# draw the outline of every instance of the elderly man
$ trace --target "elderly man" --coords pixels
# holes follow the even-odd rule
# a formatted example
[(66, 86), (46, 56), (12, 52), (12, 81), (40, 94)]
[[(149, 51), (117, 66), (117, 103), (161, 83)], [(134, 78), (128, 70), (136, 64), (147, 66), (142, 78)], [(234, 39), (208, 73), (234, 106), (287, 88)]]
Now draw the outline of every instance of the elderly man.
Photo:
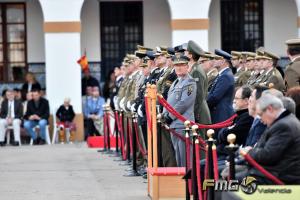
[(4, 146), (5, 145), (4, 140), (6, 131), (8, 126), (12, 125), (14, 134), (14, 141), (13, 145), (17, 147), (20, 143), (20, 131), (21, 119), (23, 115), (23, 109), (22, 102), (19, 100), (15, 100), (14, 97), (14, 93), (11, 89), (6, 92), (6, 99), (2, 102), (0, 116), (0, 146)]
[[(188, 74), (189, 69), (188, 62), (189, 58), (179, 53), (173, 57), (173, 60), (175, 71), (178, 77), (174, 83), (172, 84), (168, 93), (168, 97), (167, 101), (176, 111), (189, 120), (194, 121), (194, 105), (196, 97), (196, 83), (194, 79)], [(177, 136), (172, 135), (171, 137), (175, 153), (177, 165), (179, 167), (185, 166), (185, 158), (186, 160), (185, 152), (186, 154), (185, 147), (185, 142), (176, 137)], [(164, 109), (163, 116), (165, 123), (169, 124), (171, 129), (173, 129), (178, 133), (182, 134), (182, 129), (185, 128), (183, 123), (173, 115)]]
[[(256, 107), (257, 113), (261, 118), (262, 122), (267, 125), (267, 128), (254, 148), (249, 151), (249, 155), (265, 169), (286, 184), (300, 184), (300, 134), (299, 136), (300, 128), (300, 123), (296, 117), (284, 108), (282, 101), (278, 98), (270, 94), (266, 94), (259, 99)], [(250, 168), (248, 174), (255, 177), (260, 184), (275, 184), (266, 177), (259, 171), (254, 168)]]
[[(25, 119), (24, 126), (26, 130), (29, 134), (33, 140), (33, 144), (45, 144), (46, 134), (46, 130), (48, 122), (49, 114), (49, 105), (48, 100), (44, 99), (41, 95), (39, 90), (34, 90), (32, 91), (33, 99), (28, 102), (27, 106), (27, 110), (25, 115), (24, 118)], [(34, 128), (38, 125), (40, 129), (40, 138), (38, 137), (37, 136), (34, 130)]]

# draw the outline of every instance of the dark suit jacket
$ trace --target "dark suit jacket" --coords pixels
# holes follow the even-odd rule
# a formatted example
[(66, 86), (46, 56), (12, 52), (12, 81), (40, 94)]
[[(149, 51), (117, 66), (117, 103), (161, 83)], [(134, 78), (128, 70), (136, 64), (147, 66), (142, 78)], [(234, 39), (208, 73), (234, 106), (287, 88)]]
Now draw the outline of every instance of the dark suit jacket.
[[(300, 123), (294, 115), (287, 111), (285, 111), (274, 121), (272, 125), (267, 128), (256, 145), (253, 149), (249, 151), (249, 155), (264, 168), (282, 181), (286, 184), (300, 184), (300, 128)], [(250, 168), (250, 175), (258, 178), (264, 177), (260, 172), (253, 168)]]
[[(24, 100), (26, 100), (26, 95), (28, 91), (28, 83), (26, 83), (28, 82), (24, 83), (21, 90), (22, 98)], [(41, 90), (41, 85), (37, 82), (33, 84), (31, 90), (38, 89), (36, 90)]]
[(75, 116), (75, 114), (72, 106), (70, 105), (67, 111), (67, 109), (66, 109), (64, 105), (61, 105), (57, 111), (56, 113), (56, 117), (62, 122), (72, 122)]
[(208, 105), (210, 110), (212, 121), (212, 123), (217, 123), (225, 120), (232, 116), (234, 113), (232, 105), (233, 101), (234, 89), (234, 77), (230, 68), (229, 68), (222, 72), (222, 74), (217, 77), (208, 95), (207, 100)]
[[(15, 118), (20, 119), (23, 117), (23, 106), (21, 101), (19, 100), (14, 100), (14, 110)], [(0, 118), (6, 118), (8, 114), (8, 100), (6, 99), (2, 102), (0, 114)]]
[(35, 114), (42, 118), (42, 119), (46, 119), (48, 122), (49, 114), (49, 105), (48, 100), (45, 99), (41, 97), (40, 100), (39, 105), (37, 108), (34, 102), (34, 100), (30, 100), (27, 105), (27, 111), (24, 117), (27, 121), (28, 120), (30, 116)]
[(228, 143), (227, 142), (227, 136), (232, 133), (236, 135), (236, 139), (235, 143), (239, 145), (244, 145), (246, 141), (247, 137), (253, 121), (253, 117), (249, 115), (248, 110), (249, 109), (245, 109), (236, 112), (237, 116), (234, 121), (233, 125), (230, 127), (221, 129), (218, 134), (218, 143), (217, 148), (219, 156), (219, 157), (222, 155), (227, 156), (227, 150), (226, 152), (225, 147)]
[(253, 123), (251, 127), (246, 141), (245, 146), (251, 146), (253, 147), (257, 142), (258, 141), (265, 130), (266, 129), (266, 125), (263, 124), (260, 119), (256, 118), (253, 122)]

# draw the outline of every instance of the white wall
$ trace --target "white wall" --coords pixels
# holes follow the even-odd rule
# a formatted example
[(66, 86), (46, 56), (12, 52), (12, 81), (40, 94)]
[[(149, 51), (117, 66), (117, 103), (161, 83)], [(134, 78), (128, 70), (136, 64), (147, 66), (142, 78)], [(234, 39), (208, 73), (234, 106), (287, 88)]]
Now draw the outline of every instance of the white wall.
[(285, 41), (290, 38), (298, 38), (297, 19), (297, 8), (295, 0), (264, 0), (264, 44), (265, 48), (281, 56), (286, 56), (286, 48)]
[(85, 0), (85, 1), (81, 10), (81, 24), (82, 28), (81, 37), (81, 51), (83, 55), (85, 49), (86, 49), (87, 55), (89, 61), (99, 62), (101, 54), (100, 49), (100, 21), (99, 4), (98, 0)]
[(35, 62), (39, 63), (41, 62), (45, 62), (45, 44), (43, 26), (43, 16), (42, 9), (38, 0), (28, 0), (26, 1), (27, 9), (27, 46), (28, 62), (30, 63)]
[[(144, 45), (153, 48), (160, 45), (170, 46), (172, 41), (170, 21), (171, 18), (169, 9), (168, 4), (166, 0), (144, 0), (143, 4), (144, 14), (143, 18), (144, 32)], [(81, 49), (82, 53), (86, 47), (89, 61), (101, 61), (101, 52), (100, 25), (99, 0), (85, 0), (81, 13), (82, 26), (81, 41)], [(104, 1), (123, 1), (121, 0), (101, 0)]]
[(221, 48), (221, 20), (220, 4), (220, 0), (212, 0), (211, 2), (209, 14), (209, 21), (210, 19), (208, 34), (209, 47), (209, 51), (213, 52), (215, 50), (213, 49)]
[(171, 46), (172, 44), (172, 37), (171, 22), (170, 24), (171, 19), (169, 7), (168, 2), (165, 0), (144, 0), (143, 9), (144, 7), (144, 45), (148, 47), (152, 47), (153, 48), (160, 45), (167, 46)]

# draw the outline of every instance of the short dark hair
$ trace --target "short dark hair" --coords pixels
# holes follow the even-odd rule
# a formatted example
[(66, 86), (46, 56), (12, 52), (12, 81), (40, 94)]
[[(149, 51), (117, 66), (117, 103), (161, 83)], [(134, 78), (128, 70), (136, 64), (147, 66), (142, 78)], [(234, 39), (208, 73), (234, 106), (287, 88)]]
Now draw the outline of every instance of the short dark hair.
[(242, 93), (241, 98), (244, 99), (249, 98), (251, 96), (252, 90), (249, 86), (246, 85), (241, 87), (242, 91)]
[(300, 46), (291, 46), (293, 47), (288, 47), (288, 50), (287, 50), (290, 55), (292, 56), (300, 54)]
[(270, 89), (269, 88), (265, 86), (257, 85), (254, 87), (254, 90), (256, 90), (256, 94), (255, 98), (258, 99), (262, 96), (263, 91)]
[(14, 88), (13, 91), (18, 92), (22, 91), (18, 88)]
[(41, 90), (36, 88), (34, 89), (32, 89), (31, 92), (36, 92), (40, 93)]

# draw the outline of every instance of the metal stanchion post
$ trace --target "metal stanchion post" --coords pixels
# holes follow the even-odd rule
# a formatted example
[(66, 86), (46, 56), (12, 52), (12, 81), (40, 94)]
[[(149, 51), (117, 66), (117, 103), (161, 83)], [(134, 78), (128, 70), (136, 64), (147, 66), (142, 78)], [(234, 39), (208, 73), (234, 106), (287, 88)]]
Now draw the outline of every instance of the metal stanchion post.
[(197, 125), (193, 125), (192, 128), (192, 150), (193, 154), (192, 159), (192, 180), (193, 196), (193, 200), (198, 200), (198, 188), (197, 184), (196, 163), (196, 146), (195, 142), (197, 138), (198, 134), (197, 133), (198, 126)]
[(234, 163), (235, 153), (238, 148), (238, 145), (235, 145), (234, 143), (236, 139), (236, 138), (235, 134), (229, 134), (227, 137), (227, 139), (228, 143), (230, 144), (225, 147), (229, 154), (229, 180), (235, 180), (235, 161)]
[(109, 130), (107, 126), (107, 120), (108, 122), (107, 112), (108, 114), (107, 109), (107, 105), (104, 105), (102, 106), (104, 114), (103, 117), (103, 138), (104, 148), (96, 151), (99, 152), (105, 153), (107, 150), (107, 139), (106, 141), (107, 134), (109, 135), (109, 133), (106, 132), (110, 131)]
[[(184, 177), (183, 177), (185, 180), (186, 199), (186, 200), (190, 200), (189, 182), (190, 176), (190, 171), (188, 162), (188, 158), (189, 154), (188, 149), (186, 149), (186, 160), (185, 169), (186, 173)], [(186, 129), (184, 129), (186, 141), (189, 141), (190, 135), (190, 121), (186, 121), (184, 122), (185, 128)]]
[(157, 117), (157, 136), (158, 142), (157, 140), (158, 148), (158, 152), (157, 150), (158, 156), (158, 167), (163, 167), (162, 151), (162, 138), (161, 127), (162, 125), (161, 120), (161, 116), (162, 118), (161, 114), (158, 114)]
[[(207, 152), (208, 150), (208, 159), (209, 163), (205, 163), (208, 164), (208, 178), (210, 179), (214, 179), (213, 161), (212, 151), (212, 147), (215, 141), (213, 138), (214, 132), (214, 130), (210, 129), (207, 132), (208, 139), (207, 141), (208, 147)], [(214, 198), (214, 189), (213, 187), (209, 187), (208, 190), (208, 198), (209, 200), (213, 200)]]

